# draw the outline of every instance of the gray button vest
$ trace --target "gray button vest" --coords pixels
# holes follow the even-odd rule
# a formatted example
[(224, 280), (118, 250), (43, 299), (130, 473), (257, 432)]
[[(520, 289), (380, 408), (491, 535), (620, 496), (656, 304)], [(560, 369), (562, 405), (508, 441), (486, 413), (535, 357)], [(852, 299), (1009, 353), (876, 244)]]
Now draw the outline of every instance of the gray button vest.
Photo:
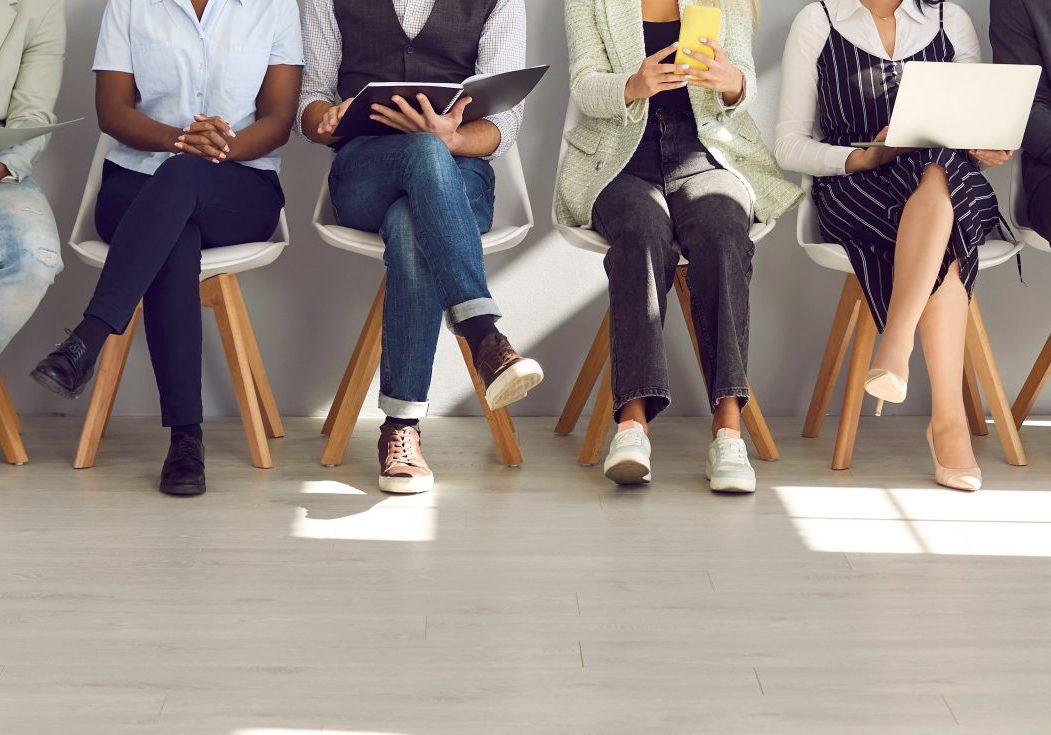
[(475, 74), (479, 42), (486, 23), (498, 0), (437, 0), (424, 28), (416, 38), (409, 40), (401, 26), (392, 0), (334, 0), (334, 11), (342, 37), (342, 58), (339, 71), (338, 91), (343, 99), (353, 97), (370, 82), (419, 82), (458, 83)]

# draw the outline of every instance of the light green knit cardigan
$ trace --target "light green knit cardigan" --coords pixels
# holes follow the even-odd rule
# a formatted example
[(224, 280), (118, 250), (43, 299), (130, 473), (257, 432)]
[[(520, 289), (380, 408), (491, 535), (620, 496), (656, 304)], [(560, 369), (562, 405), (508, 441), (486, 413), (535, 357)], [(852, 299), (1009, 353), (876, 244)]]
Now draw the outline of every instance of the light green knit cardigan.
[[(555, 214), (562, 225), (591, 227), (593, 205), (604, 188), (624, 169), (641, 141), (648, 115), (648, 100), (625, 105), (624, 92), (627, 79), (639, 69), (646, 55), (640, 0), (565, 0), (565, 16), (570, 60), (571, 94), (585, 117), (582, 123), (565, 134), (568, 150), (559, 175)], [(724, 106), (721, 96), (704, 89), (689, 88), (700, 139), (720, 164), (740, 176), (753, 193), (756, 217), (761, 221), (777, 218), (796, 205), (804, 195), (799, 188), (785, 180), (748, 110), (757, 95), (757, 82), (751, 45), (755, 20), (751, 0), (720, 0), (725, 15), (722, 43), (731, 62), (745, 73), (745, 96), (734, 108)], [(696, 0), (680, 0), (680, 7), (700, 3)]]

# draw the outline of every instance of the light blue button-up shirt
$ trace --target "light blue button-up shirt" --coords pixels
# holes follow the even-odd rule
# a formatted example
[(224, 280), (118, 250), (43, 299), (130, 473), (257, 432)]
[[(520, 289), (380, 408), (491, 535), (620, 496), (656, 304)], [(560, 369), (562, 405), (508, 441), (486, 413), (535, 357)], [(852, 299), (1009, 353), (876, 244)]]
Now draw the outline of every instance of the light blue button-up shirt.
[[(236, 132), (256, 121), (256, 100), (269, 65), (304, 65), (304, 57), (297, 0), (210, 0), (199, 21), (190, 0), (109, 0), (104, 15), (93, 70), (133, 73), (140, 98), (137, 109), (161, 123), (182, 128), (193, 122), (194, 114), (219, 116), (230, 122)], [(150, 175), (174, 153), (142, 151), (119, 144), (107, 157), (120, 166)], [(264, 170), (279, 170), (279, 157), (276, 153), (242, 164)]]

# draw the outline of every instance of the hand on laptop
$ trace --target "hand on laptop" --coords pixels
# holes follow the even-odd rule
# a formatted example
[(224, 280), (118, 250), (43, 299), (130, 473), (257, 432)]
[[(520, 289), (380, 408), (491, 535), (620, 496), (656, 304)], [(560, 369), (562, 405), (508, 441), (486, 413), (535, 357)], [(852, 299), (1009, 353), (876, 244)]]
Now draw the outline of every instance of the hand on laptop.
[(988, 167), (999, 167), (1007, 163), (1014, 156), (1014, 151), (998, 150), (970, 150), (969, 152), (972, 157), (978, 164)]
[[(845, 170), (847, 174), (877, 169), (891, 162), (897, 157), (911, 152), (916, 149), (885, 147), (871, 147), (857, 150), (851, 153), (847, 160)], [(886, 140), (890, 129), (888, 125), (874, 138), (873, 142), (882, 142)]]

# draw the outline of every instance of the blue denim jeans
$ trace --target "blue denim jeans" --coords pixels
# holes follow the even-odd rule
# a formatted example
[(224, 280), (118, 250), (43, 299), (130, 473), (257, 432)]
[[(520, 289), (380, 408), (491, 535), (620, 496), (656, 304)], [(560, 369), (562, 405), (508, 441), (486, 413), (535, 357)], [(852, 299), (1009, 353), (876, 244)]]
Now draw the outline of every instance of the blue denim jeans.
[(388, 275), (383, 312), (380, 409), (388, 416), (409, 419), (426, 417), (432, 368), (443, 311), (453, 332), (459, 322), (482, 315), (501, 316), (488, 289), (480, 237), (492, 227), (495, 181), (492, 165), (482, 159), (453, 157), (441, 139), (429, 134), (358, 137), (339, 150), (330, 173), (331, 198), (339, 222), (346, 227), (380, 233), (385, 243), (384, 260)]
[(4, 350), (14, 336), (29, 319), (40, 303), (45, 293), (63, 267), (60, 251), (60, 242), (55, 220), (44, 193), (32, 179), (27, 178), (18, 183), (0, 183), (0, 353)]

